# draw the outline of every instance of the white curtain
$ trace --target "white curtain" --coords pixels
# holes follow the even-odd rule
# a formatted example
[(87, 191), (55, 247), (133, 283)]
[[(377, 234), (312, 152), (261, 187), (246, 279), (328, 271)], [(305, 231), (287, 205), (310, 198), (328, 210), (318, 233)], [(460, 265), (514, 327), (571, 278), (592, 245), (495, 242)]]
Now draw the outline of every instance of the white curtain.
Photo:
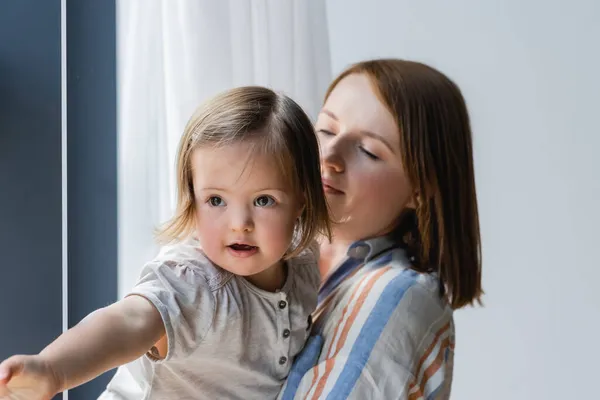
[(290, 95), (314, 118), (317, 113), (326, 88), (331, 78), (329, 46), (325, 0), (118, 0), (117, 4), (119, 169), (119, 292), (122, 296), (134, 284), (143, 263), (153, 258), (157, 250), (153, 235), (154, 229), (173, 214), (175, 198), (175, 161), (177, 144), (186, 122), (192, 112), (202, 101), (218, 92), (235, 86), (253, 84), (267, 86)]

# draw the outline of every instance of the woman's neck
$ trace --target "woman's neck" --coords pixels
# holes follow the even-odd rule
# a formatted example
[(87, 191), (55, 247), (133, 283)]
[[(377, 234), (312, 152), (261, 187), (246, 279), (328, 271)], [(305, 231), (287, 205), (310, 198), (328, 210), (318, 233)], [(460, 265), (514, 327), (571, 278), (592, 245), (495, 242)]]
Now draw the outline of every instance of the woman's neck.
[(334, 238), (331, 242), (324, 240), (320, 246), (320, 253), (319, 268), (322, 281), (331, 273), (332, 273), (346, 256), (349, 247), (355, 241), (351, 240), (342, 240)]

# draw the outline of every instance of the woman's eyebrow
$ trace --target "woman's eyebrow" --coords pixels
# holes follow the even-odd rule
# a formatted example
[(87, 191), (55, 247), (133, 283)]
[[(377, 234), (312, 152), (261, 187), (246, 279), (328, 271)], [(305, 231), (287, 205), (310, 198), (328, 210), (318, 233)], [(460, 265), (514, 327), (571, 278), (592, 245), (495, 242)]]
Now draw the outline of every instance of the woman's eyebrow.
[(370, 131), (361, 130), (359, 133), (379, 141), (383, 143), (390, 151), (394, 152), (394, 151), (390, 143), (384, 138), (380, 135)]
[(328, 116), (336, 121), (338, 121), (338, 119), (336, 115), (332, 112), (324, 108), (320, 112)]
[[(384, 138), (380, 135), (370, 131), (369, 131), (362, 130), (357, 132), (361, 134), (382, 142), (390, 151), (394, 152), (393, 148), (389, 142)], [(336, 121), (340, 121), (339, 120), (335, 114), (329, 110), (322, 108), (321, 112)]]

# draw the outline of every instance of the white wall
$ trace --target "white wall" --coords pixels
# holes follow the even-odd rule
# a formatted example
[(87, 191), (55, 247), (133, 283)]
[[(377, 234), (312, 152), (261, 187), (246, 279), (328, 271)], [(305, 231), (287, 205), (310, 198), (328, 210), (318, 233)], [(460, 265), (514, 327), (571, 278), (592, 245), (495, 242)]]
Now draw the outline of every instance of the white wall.
[(600, 334), (600, 294), (596, 288), (600, 283), (600, 264), (597, 255), (600, 220), (600, 157), (593, 158), (600, 148), (600, 2), (579, 0), (571, 2), (538, 0), (526, 1), (401, 1), (327, 0), (333, 70), (336, 74), (347, 64), (364, 58), (390, 56), (424, 61), (442, 70), (460, 85), (468, 102), (474, 129), (476, 171), (483, 237), (485, 307), (456, 312), (457, 340), (453, 400), (550, 399), (600, 398), (595, 387), (600, 353), (597, 339)]

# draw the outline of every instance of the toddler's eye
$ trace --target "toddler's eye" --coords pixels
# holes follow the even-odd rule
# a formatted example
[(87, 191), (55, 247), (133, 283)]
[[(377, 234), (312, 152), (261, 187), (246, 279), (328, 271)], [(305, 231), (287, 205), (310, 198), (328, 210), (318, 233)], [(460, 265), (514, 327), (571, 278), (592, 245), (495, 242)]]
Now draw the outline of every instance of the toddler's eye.
[(211, 196), (208, 200), (209, 205), (213, 207), (221, 207), (225, 206), (225, 202), (224, 201), (221, 197), (217, 196)]
[(255, 199), (254, 204), (255, 206), (262, 207), (267, 207), (271, 206), (275, 204), (275, 200), (272, 197), (268, 196), (260, 196)]

